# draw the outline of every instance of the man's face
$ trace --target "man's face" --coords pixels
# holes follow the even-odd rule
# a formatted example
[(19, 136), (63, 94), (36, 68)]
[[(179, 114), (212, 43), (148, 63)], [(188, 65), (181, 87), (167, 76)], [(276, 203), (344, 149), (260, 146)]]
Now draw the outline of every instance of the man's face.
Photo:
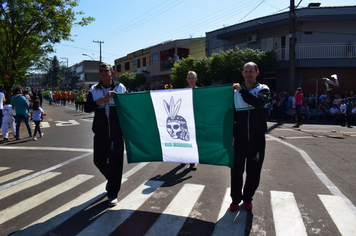
[(244, 70), (242, 72), (243, 77), (245, 78), (245, 82), (254, 82), (252, 83), (256, 82), (256, 77), (257, 77), (259, 73), (260, 72), (255, 70), (254, 66), (250, 65), (246, 65), (244, 68)]
[(197, 80), (193, 74), (189, 74), (187, 78), (187, 81), (189, 85), (189, 87), (195, 87), (196, 85), (196, 80)]
[(105, 66), (107, 67), (100, 67), (99, 70), (99, 78), (103, 81), (110, 81), (112, 76), (112, 71), (111, 71), (109, 66)]

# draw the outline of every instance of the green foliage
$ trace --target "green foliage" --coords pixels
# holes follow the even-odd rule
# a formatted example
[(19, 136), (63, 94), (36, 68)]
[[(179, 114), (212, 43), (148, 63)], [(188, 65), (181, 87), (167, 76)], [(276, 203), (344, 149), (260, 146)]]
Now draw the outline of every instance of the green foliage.
[(64, 77), (64, 66), (60, 66), (60, 64), (56, 56), (53, 56), (55, 57), (51, 60), (47, 60), (42, 66), (44, 67), (48, 67), (46, 69), (47, 73), (44, 79), (44, 81), (42, 81), (43, 85), (45, 85), (51, 87), (58, 87), (62, 78)]
[[(66, 40), (71, 40), (71, 30), (74, 25), (84, 26), (92, 22), (95, 19), (91, 17), (85, 17), (77, 22), (76, 15), (82, 15), (82, 12), (74, 12), (73, 8), (78, 6), (78, 0), (10, 0), (8, 1), (1, 1), (0, 14), (0, 64), (2, 65), (0, 69), (0, 83), (4, 83), (5, 87), (10, 88), (14, 86), (23, 84), (27, 70), (30, 68), (36, 67), (38, 62), (47, 54), (53, 52), (53, 48), (54, 44)], [(5, 79), (6, 74), (12, 75), (10, 80)]]
[(131, 89), (129, 90), (134, 90), (139, 88), (146, 82), (147, 78), (142, 74), (138, 74), (132, 73), (134, 72), (128, 73), (126, 72), (119, 77), (119, 82), (125, 85), (125, 87)]
[[(221, 54), (214, 54), (209, 58), (202, 58), (194, 59), (190, 57), (180, 60), (176, 63), (174, 65), (172, 69), (171, 79), (174, 88), (183, 88), (188, 86), (186, 79), (188, 71), (195, 71), (198, 77), (197, 86), (208, 86), (214, 83), (223, 83), (243, 82), (244, 80), (242, 74), (243, 65), (247, 62), (252, 61), (256, 63), (259, 67), (262, 78), (265, 71), (274, 69), (277, 64), (277, 57), (275, 52), (271, 51), (263, 52), (259, 50), (254, 50), (249, 48), (241, 50), (237, 49), (237, 50), (230, 49), (225, 52), (221, 52)], [(260, 76), (256, 79), (260, 79)]]

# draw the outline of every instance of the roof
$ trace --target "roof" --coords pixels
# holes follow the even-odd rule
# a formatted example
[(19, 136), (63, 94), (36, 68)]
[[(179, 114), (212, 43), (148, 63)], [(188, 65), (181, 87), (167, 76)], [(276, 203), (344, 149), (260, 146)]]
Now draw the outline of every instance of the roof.
[[(300, 8), (295, 10), (296, 22), (301, 21), (324, 21), (347, 20), (356, 20), (356, 6), (345, 6), (341, 7), (312, 7)], [(278, 26), (284, 25), (288, 25), (290, 20), (290, 11), (285, 12), (258, 18), (238, 24), (227, 27), (224, 28), (225, 33), (219, 34), (217, 36), (218, 39), (222, 39), (226, 38), (240, 34)], [(220, 31), (223, 29), (218, 29), (218, 30), (207, 32), (207, 34)]]

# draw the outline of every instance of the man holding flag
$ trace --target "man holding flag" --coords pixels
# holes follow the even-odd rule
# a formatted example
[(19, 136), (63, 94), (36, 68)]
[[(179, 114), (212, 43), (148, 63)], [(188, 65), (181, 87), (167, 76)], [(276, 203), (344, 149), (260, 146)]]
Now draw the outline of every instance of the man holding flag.
[[(252, 210), (252, 202), (254, 194), (259, 185), (261, 171), (265, 155), (265, 133), (267, 129), (266, 119), (266, 112), (265, 106), (268, 101), (270, 92), (268, 86), (260, 83), (256, 82), (256, 78), (259, 74), (258, 66), (253, 62), (249, 62), (244, 65), (242, 74), (246, 82), (241, 85), (237, 83), (232, 86), (234, 90), (235, 117), (234, 128), (234, 139), (233, 143), (235, 151), (234, 158), (234, 165), (231, 171), (231, 192), (232, 202), (229, 210), (233, 212), (238, 210), (239, 204), (243, 200), (243, 205), (246, 210)], [(242, 194), (243, 180), (243, 174), (245, 170), (245, 162), (246, 164), (246, 179)]]
[(112, 68), (109, 64), (102, 63), (99, 68), (99, 74), (100, 82), (90, 88), (88, 96), (84, 106), (85, 112), (95, 112), (92, 129), (95, 135), (94, 138), (94, 163), (108, 181), (106, 186), (107, 194), (109, 200), (108, 205), (113, 206), (118, 205), (117, 196), (121, 186), (122, 173), (123, 169), (123, 159), (124, 149), (123, 138), (118, 116), (114, 101), (115, 94), (125, 93), (126, 89), (124, 85), (120, 83), (115, 83), (112, 78), (113, 72)]

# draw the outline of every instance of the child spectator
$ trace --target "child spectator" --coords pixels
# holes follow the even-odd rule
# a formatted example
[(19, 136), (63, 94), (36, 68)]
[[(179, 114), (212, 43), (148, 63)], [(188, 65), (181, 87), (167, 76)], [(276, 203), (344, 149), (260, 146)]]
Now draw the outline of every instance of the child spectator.
[(42, 132), (41, 134), (40, 126), (40, 122), (43, 121), (44, 117), (45, 114), (43, 110), (40, 106), (40, 104), (38, 100), (36, 100), (33, 104), (33, 106), (30, 112), (32, 115), (33, 120), (35, 124), (35, 128), (33, 138), (34, 141), (37, 141), (36, 135), (37, 131), (39, 132), (40, 136), (40, 138), (42, 138), (44, 134)]
[(10, 128), (14, 137), (15, 137), (16, 133), (15, 128), (15, 118), (14, 120), (15, 113), (10, 103), (10, 100), (6, 101), (5, 100), (5, 104), (3, 108), (3, 118), (2, 122), (3, 136), (4, 141), (8, 141), (8, 132), (9, 128)]

